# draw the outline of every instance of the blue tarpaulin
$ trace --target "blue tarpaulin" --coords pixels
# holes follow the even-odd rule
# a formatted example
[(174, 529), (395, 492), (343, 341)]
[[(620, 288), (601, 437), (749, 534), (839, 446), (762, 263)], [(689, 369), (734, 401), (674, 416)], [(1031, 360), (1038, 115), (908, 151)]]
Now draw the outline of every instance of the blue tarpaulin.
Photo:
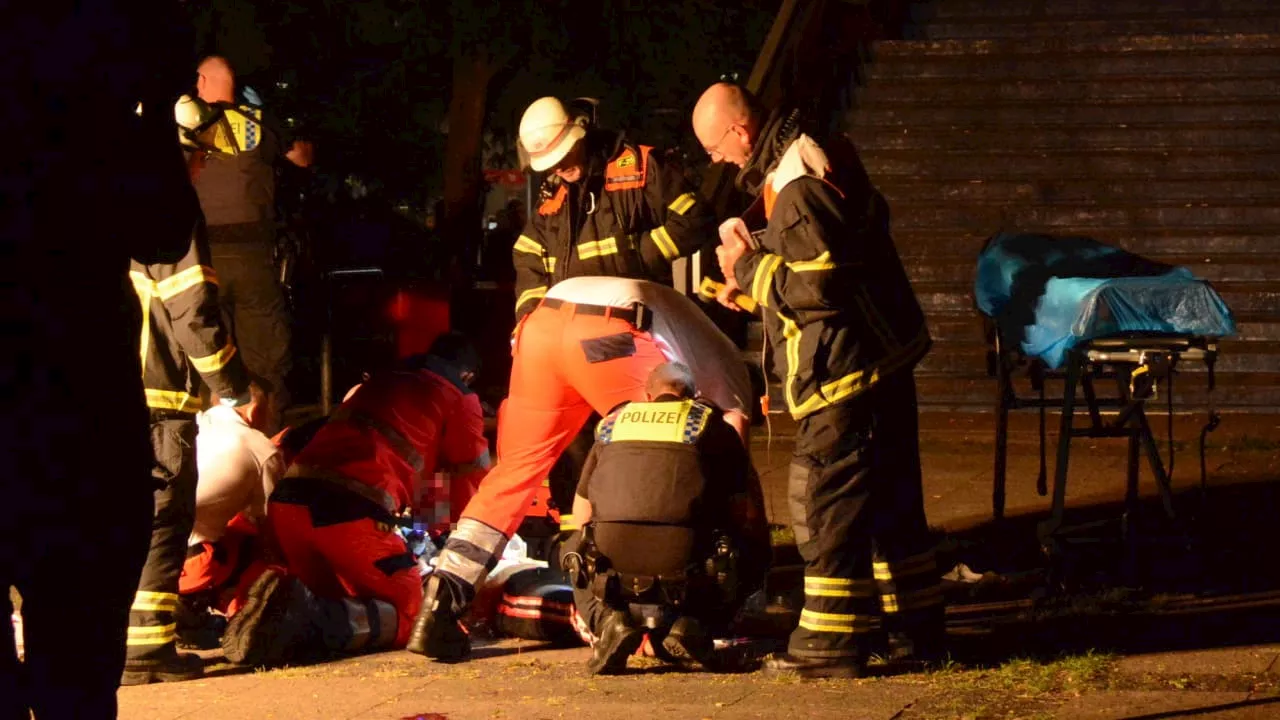
[(974, 295), (980, 312), (997, 320), (1004, 332), (1013, 334), (1025, 354), (1042, 359), (1051, 369), (1061, 367), (1067, 351), (1082, 341), (1128, 333), (1138, 333), (1208, 337), (1231, 336), (1236, 330), (1231, 311), (1208, 283), (1195, 277), (1189, 269), (1155, 262), (1088, 238), (1002, 233), (992, 238), (978, 258)]

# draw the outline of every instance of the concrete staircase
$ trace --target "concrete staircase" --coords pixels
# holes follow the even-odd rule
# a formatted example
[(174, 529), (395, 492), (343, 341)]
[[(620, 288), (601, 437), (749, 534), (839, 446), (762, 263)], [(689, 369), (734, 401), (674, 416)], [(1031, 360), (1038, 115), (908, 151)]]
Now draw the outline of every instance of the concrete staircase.
[[(891, 203), (896, 241), (931, 323), (936, 345), (917, 373), (924, 408), (945, 411), (987, 411), (994, 405), (995, 383), (986, 373), (987, 346), (972, 298), (973, 265), (984, 240), (1000, 229), (1088, 235), (1161, 261), (1185, 265), (1213, 283), (1236, 314), (1240, 336), (1223, 343), (1215, 401), (1226, 410), (1275, 413), (1280, 401), (1280, 4), (1263, 0), (944, 0), (918, 7), (917, 39), (877, 43), (849, 127), (872, 177)], [(1194, 409), (1205, 401), (1204, 377), (1187, 366), (1174, 388), (1179, 401)]]

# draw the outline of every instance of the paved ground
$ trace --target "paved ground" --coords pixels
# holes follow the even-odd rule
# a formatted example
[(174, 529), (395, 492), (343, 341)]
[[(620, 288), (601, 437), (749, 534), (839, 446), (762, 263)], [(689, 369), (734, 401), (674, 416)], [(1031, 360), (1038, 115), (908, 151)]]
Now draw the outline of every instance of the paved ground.
[[(586, 649), (545, 649), (511, 640), (479, 649), (475, 661), (443, 667), (401, 651), (269, 672), (240, 671), (209, 659), (214, 677), (191, 683), (122, 689), (121, 718), (144, 720), (187, 718), (497, 718), (636, 717), (723, 718), (828, 717), (906, 720), (965, 718), (1068, 718), (1148, 720), (1189, 717), (1280, 718), (1280, 563), (1275, 562), (1274, 512), (1280, 505), (1280, 418), (1227, 418), (1208, 446), (1209, 493), (1201, 499), (1195, 447), (1199, 421), (1180, 421), (1175, 428), (1179, 524), (1162, 523), (1154, 502), (1145, 508), (1134, 573), (1123, 575), (1112, 526), (1100, 521), (1118, 517), (1126, 462), (1122, 441), (1077, 441), (1068, 488), (1069, 521), (1099, 520), (1099, 525), (1047, 561), (1036, 539), (1035, 524), (1049, 503), (1034, 490), (1038, 466), (1034, 426), (1020, 421), (1012, 435), (1007, 521), (991, 524), (991, 429), (979, 419), (926, 416), (923, 449), (929, 517), (942, 532), (946, 559), (989, 574), (981, 583), (952, 585), (949, 623), (955, 661), (930, 673), (843, 682), (801, 683), (794, 678), (768, 679), (761, 674), (715, 675), (670, 672), (647, 663), (623, 678), (587, 678), (582, 669)], [(786, 522), (784, 486), (789, 439), (780, 423), (770, 444), (759, 432), (755, 449), (774, 521)], [(1144, 468), (1143, 495), (1153, 497), (1149, 471)]]

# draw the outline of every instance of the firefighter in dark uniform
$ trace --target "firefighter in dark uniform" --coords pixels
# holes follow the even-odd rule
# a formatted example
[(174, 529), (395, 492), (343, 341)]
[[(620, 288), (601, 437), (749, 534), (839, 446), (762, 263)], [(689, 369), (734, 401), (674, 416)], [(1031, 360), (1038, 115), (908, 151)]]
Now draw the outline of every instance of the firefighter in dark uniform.
[(648, 631), (658, 657), (680, 664), (716, 668), (712, 637), (724, 632), (740, 601), (762, 585), (770, 548), (760, 495), (753, 491), (750, 458), (741, 439), (715, 408), (696, 399), (692, 374), (684, 364), (669, 363), (656, 367), (646, 383), (647, 402), (629, 402), (612, 411), (601, 422), (575, 498), (573, 517), (585, 520), (582, 530), (566, 543), (561, 562), (574, 583), (577, 612), (593, 640), (593, 654), (587, 665), (592, 674), (609, 674), (621, 671)]
[[(759, 190), (758, 214), (722, 224), (718, 253), (730, 290), (742, 288), (764, 309), (766, 328), (782, 376), (788, 411), (799, 422), (789, 480), (789, 504), (798, 547), (805, 560), (805, 605), (786, 652), (768, 666), (809, 676), (858, 676), (864, 671), (874, 616), (881, 610), (893, 660), (930, 659), (938, 655), (943, 637), (943, 598), (923, 505), (913, 369), (931, 345), (925, 319), (889, 233), (887, 206), (870, 182), (851, 143), (838, 137), (822, 144), (801, 130), (798, 111), (761, 114), (746, 91), (724, 82), (707, 89), (693, 112), (694, 131), (713, 161), (730, 161), (742, 167), (738, 185)], [(750, 232), (752, 226), (764, 228), (757, 245)]]
[[(674, 164), (666, 162), (654, 148), (632, 142), (624, 134), (597, 128), (587, 112), (571, 111), (556, 97), (543, 97), (530, 105), (521, 118), (518, 146), (524, 160), (533, 171), (549, 173), (541, 189), (541, 201), (513, 246), (517, 322), (535, 309), (549, 288), (564, 279), (583, 276), (629, 277), (672, 285), (672, 262), (706, 247), (715, 237), (714, 218), (709, 207)], [(552, 498), (561, 508), (569, 500), (584, 457), (591, 447), (593, 422), (588, 422), (552, 472)]]
[(178, 585), (194, 520), (197, 478), (195, 414), (204, 407), (200, 396), (202, 380), (212, 394), (211, 400), (235, 407), (253, 426), (257, 421), (258, 404), (254, 399), (247, 373), (235, 346), (221, 324), (216, 283), (202, 226), (195, 226), (186, 255), (176, 263), (143, 264), (133, 260), (129, 275), (143, 311), (141, 342), (142, 375), (147, 405), (150, 409), (153, 458), (152, 477), (157, 487), (150, 549), (130, 613), (123, 685), (197, 678), (203, 673), (200, 657), (176, 652), (176, 616), (179, 602)]

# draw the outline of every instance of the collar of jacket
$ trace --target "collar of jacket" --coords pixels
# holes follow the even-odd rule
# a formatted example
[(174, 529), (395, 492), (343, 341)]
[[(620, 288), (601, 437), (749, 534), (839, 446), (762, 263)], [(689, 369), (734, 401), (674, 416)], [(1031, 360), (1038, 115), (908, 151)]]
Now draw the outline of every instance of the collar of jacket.
[(798, 109), (774, 110), (764, 124), (754, 145), (753, 151), (746, 164), (738, 174), (735, 180), (735, 187), (754, 196), (759, 194), (763, 186), (764, 179), (777, 163), (789, 145), (800, 133), (800, 113)]

